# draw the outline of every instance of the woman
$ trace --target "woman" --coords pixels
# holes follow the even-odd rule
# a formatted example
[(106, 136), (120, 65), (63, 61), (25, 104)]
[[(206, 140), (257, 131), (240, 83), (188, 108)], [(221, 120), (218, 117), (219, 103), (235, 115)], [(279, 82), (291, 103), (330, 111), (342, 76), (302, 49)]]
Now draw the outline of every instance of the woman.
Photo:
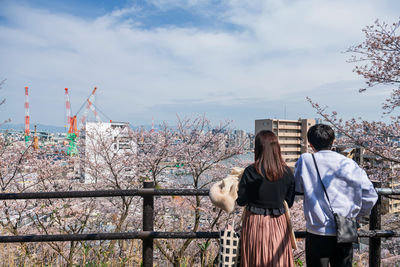
[(241, 262), (241, 267), (268, 266), (274, 267), (279, 266), (294, 266), (294, 262), (290, 240), (289, 231), (284, 213), (283, 201), (285, 200), (290, 208), (293, 205), (295, 193), (294, 192), (294, 177), (291, 170), (282, 159), (280, 147), (277, 136), (273, 132), (264, 130), (258, 133), (255, 138), (255, 162), (246, 168), (240, 181), (237, 201), (238, 205), (243, 206), (247, 205), (244, 216), (242, 225)]

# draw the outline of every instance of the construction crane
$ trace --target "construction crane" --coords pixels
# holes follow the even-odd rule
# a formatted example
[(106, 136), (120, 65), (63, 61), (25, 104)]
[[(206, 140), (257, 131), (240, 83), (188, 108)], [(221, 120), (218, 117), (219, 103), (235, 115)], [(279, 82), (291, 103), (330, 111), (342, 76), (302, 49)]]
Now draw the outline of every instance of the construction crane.
[(77, 150), (76, 140), (79, 135), (77, 120), (77, 116), (80, 111), (86, 102), (86, 108), (80, 122), (80, 126), (79, 129), (82, 129), (88, 114), (90, 108), (95, 115), (96, 121), (100, 122), (100, 119), (95, 109), (92, 104), (92, 100), (97, 89), (97, 87), (95, 87), (88, 98), (83, 104), (75, 115), (71, 117), (71, 106), (69, 97), (68, 88), (65, 88), (67, 119), (68, 129), (67, 138), (69, 141), (69, 146), (66, 154), (73, 156), (78, 154), (78, 148)]
[(76, 144), (76, 139), (78, 135), (77, 127), (76, 116), (71, 117), (71, 107), (69, 95), (68, 88), (65, 88), (66, 106), (67, 119), (68, 131), (67, 136), (67, 140), (69, 140), (69, 145), (67, 150), (67, 154), (71, 156), (77, 155), (78, 152)]
[(26, 146), (30, 145), (29, 144), (30, 138), (30, 130), (29, 126), (30, 124), (29, 107), (28, 89), (28, 87), (25, 87), (25, 130), (24, 137)]
[[(95, 116), (96, 121), (99, 122), (100, 120), (96, 111), (92, 103), (93, 101), (94, 95), (97, 89), (97, 87), (95, 87), (92, 92), (88, 99), (86, 101), (87, 103), (86, 108), (83, 115), (81, 119), (81, 122), (80, 129), (84, 127), (83, 126), (86, 120), (89, 110), (89, 109), (92, 110)], [(78, 112), (79, 113), (80, 109)]]

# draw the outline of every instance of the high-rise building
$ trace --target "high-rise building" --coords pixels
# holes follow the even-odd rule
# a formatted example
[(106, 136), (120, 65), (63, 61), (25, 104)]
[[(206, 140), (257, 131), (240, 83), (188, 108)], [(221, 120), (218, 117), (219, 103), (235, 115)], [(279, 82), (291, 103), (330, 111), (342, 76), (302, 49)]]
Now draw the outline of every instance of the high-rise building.
[(307, 139), (307, 132), (309, 128), (315, 124), (315, 120), (313, 119), (286, 120), (276, 119), (262, 119), (260, 120), (255, 120), (255, 134), (262, 130), (269, 130), (275, 133), (278, 137), (281, 148), (282, 156), (285, 161), (289, 167), (293, 167), (301, 154), (307, 152), (309, 145)]

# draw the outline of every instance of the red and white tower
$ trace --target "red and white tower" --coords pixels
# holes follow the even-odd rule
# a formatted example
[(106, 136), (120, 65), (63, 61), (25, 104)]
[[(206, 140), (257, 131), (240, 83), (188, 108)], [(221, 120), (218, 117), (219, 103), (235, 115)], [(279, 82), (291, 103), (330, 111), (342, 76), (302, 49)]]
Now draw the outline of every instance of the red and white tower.
[(66, 107), (67, 122), (67, 126), (68, 128), (71, 122), (71, 108), (69, 95), (68, 90), (68, 88), (65, 88)]
[(25, 87), (25, 135), (25, 142), (28, 143), (30, 138), (30, 127), (29, 129), (30, 124), (29, 107), (28, 89), (28, 87)]

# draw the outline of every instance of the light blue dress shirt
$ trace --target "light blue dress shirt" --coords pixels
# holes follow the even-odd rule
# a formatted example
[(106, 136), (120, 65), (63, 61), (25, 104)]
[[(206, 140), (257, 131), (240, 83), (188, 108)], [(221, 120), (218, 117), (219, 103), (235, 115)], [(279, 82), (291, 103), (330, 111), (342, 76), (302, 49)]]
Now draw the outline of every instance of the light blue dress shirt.
[[(359, 167), (355, 161), (331, 150), (322, 150), (314, 154), (322, 180), (325, 186), (333, 210), (340, 215), (358, 218), (365, 215), (369, 215), (378, 197), (376, 191), (364, 170)], [(304, 193), (304, 200), (303, 205), (307, 231), (314, 234), (323, 235), (336, 235), (334, 219), (320, 181), (312, 158), (312, 154), (305, 153), (301, 155), (296, 164), (295, 171), (295, 188), (296, 192)]]

